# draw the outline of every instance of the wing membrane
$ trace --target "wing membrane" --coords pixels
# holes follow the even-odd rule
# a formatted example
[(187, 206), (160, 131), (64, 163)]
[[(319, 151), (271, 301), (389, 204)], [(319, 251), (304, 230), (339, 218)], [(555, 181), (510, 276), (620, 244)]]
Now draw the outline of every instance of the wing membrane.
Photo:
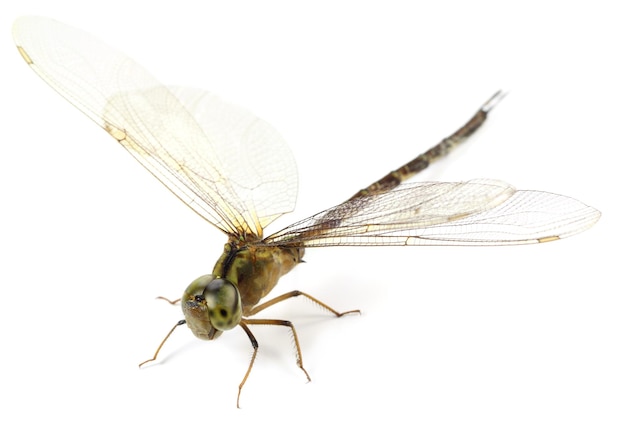
[(196, 90), (165, 87), (137, 63), (86, 33), (48, 19), (30, 17), (17, 19), (13, 32), (20, 53), (33, 70), (70, 102), (106, 130), (171, 191), (202, 217), (225, 232), (261, 237), (263, 228), (279, 216), (294, 209), (297, 190), (297, 170), (291, 152), (278, 133), (267, 124), (247, 111), (223, 101), (211, 94)]
[[(281, 215), (294, 209), (297, 190), (297, 172), (292, 154), (280, 135), (266, 123), (240, 108), (222, 101), (214, 95), (197, 90), (165, 87), (134, 61), (83, 32), (51, 20), (33, 17), (17, 19), (13, 32), (20, 53), (33, 70), (64, 97), (103, 128), (169, 189), (198, 214), (226, 233), (238, 235), (255, 242), (262, 238), (264, 227)], [(260, 245), (306, 246), (371, 245), (515, 244), (548, 241), (575, 234), (591, 226), (601, 216), (598, 211), (571, 198), (538, 191), (517, 191), (506, 183), (490, 180), (478, 180), (465, 183), (426, 183), (404, 184), (390, 191), (357, 197), (290, 226), (265, 239)]]
[(373, 245), (496, 245), (544, 242), (572, 235), (588, 228), (598, 220), (600, 212), (572, 198), (539, 191), (517, 191), (506, 183), (490, 180), (475, 180), (464, 183), (410, 183), (404, 184), (391, 191), (375, 195), (356, 198), (294, 224), (268, 237), (265, 242), (269, 245), (297, 245), (306, 247), (352, 245), (360, 246)]

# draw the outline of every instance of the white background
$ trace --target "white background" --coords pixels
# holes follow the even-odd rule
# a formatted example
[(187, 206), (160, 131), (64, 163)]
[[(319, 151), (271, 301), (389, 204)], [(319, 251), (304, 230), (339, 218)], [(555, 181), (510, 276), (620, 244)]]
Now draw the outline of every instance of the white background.
[[(442, 1), (433, 6), (396, 2), (227, 2), (138, 2), (113, 0), (101, 2), (4, 1), (0, 15), (2, 138), (0, 142), (0, 301), (0, 419), (252, 419), (352, 419), (376, 416), (428, 420), (619, 420), (626, 418), (626, 292), (624, 270), (624, 196), (625, 28), (618, 2), (466, 2)], [(498, 88), (510, 91), (472, 143), (422, 175), (421, 179), (460, 180), (483, 177), (505, 179), (520, 188), (547, 190), (573, 196), (600, 209), (604, 216), (593, 229), (573, 238), (544, 245), (494, 248), (309, 249), (304, 263), (279, 283), (278, 292), (299, 288), (342, 310), (361, 308), (363, 315), (336, 320), (298, 298), (265, 314), (296, 322), (311, 383), (297, 368), (287, 330), (263, 326), (254, 330), (262, 349), (242, 396), (242, 410), (235, 409), (236, 392), (252, 351), (240, 328), (211, 343), (200, 342), (183, 326), (164, 347), (159, 362), (139, 371), (136, 364), (150, 357), (163, 336), (181, 316), (180, 309), (152, 299), (159, 294), (176, 298), (194, 277), (211, 271), (225, 238), (172, 197), (103, 132), (39, 80), (16, 53), (10, 34), (12, 19), (23, 14), (40, 14), (79, 26), (129, 54), (167, 83), (203, 87), (250, 109), (277, 127), (291, 145), (301, 173), (299, 202), (295, 214), (270, 226), (268, 232), (336, 203), (420, 153), (457, 128)]]

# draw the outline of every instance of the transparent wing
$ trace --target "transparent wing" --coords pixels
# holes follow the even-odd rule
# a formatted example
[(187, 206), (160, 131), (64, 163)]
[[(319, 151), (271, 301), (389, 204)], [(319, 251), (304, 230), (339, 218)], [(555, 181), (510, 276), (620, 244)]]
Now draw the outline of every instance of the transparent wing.
[(389, 192), (356, 198), (296, 223), (268, 237), (264, 242), (269, 245), (290, 245), (308, 247), (350, 245), (358, 246), (409, 245), (497, 245), (545, 242), (573, 235), (590, 227), (600, 218), (600, 212), (572, 198), (539, 191), (518, 191), (504, 182), (492, 180), (474, 180), (462, 183), (412, 183), (404, 184)]
[(264, 227), (281, 215), (294, 209), (297, 191), (297, 171), (294, 159), (287, 145), (273, 128), (247, 111), (223, 101), (211, 94), (197, 90), (165, 87), (142, 67), (123, 54), (110, 48), (87, 33), (46, 18), (27, 17), (18, 19), (14, 25), (13, 34), (20, 53), (33, 70), (65, 98), (103, 128), (169, 189), (198, 214), (224, 232), (261, 238)]

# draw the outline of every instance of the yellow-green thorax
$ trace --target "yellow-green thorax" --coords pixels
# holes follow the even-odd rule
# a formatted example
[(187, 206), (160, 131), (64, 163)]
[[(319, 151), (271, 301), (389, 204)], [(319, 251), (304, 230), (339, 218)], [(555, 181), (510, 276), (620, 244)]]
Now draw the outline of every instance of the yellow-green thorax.
[(244, 317), (264, 297), (275, 287), (279, 279), (300, 263), (304, 252), (304, 248), (288, 248), (247, 245), (238, 248), (235, 243), (229, 243), (224, 246), (224, 252), (215, 265), (212, 273), (213, 277), (227, 279), (238, 287), (242, 303)]
[(187, 325), (198, 338), (211, 340), (219, 337), (222, 331), (231, 329), (238, 325), (243, 317), (248, 316), (257, 303), (273, 289), (280, 278), (302, 261), (304, 249), (260, 246), (252, 244), (244, 244), (240, 245), (235, 242), (225, 244), (223, 253), (215, 265), (211, 275), (203, 275), (192, 282), (184, 292), (181, 302)]

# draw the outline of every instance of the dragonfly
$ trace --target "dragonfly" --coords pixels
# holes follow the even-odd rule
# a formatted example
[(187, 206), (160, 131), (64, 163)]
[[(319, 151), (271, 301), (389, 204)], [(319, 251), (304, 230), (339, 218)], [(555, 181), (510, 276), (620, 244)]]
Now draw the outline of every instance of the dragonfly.
[(164, 344), (177, 327), (187, 325), (197, 338), (215, 340), (224, 332), (240, 326), (251, 342), (253, 353), (237, 393), (238, 408), (242, 389), (251, 372), (259, 347), (250, 327), (256, 325), (284, 326), (291, 331), (294, 342), (297, 365), (308, 379), (296, 330), (291, 321), (253, 317), (267, 308), (291, 298), (301, 296), (311, 300), (338, 317), (360, 311), (339, 312), (315, 297), (296, 290), (262, 302), (281, 278), (301, 262), (307, 247), (358, 246), (498, 245), (543, 243), (571, 236), (589, 228), (601, 217), (599, 211), (573, 198), (541, 191), (519, 190), (505, 182), (496, 180), (474, 180), (462, 182), (405, 182), (466, 140), (483, 125), (489, 113), (505, 94), (498, 92), (482, 105), (465, 125), (424, 153), (361, 190), (345, 201), (266, 236), (264, 230), (269, 224), (295, 208), (298, 180), (294, 157), (280, 134), (267, 123), (246, 110), (200, 89), (165, 86), (132, 59), (83, 31), (47, 18), (23, 16), (14, 23), (13, 34), (19, 54), (34, 71), (57, 92), (101, 127), (169, 190), (198, 215), (226, 235), (227, 242), (211, 273), (198, 277), (187, 287), (179, 300), (184, 317), (171, 328), (152, 357), (139, 365), (155, 361)]

